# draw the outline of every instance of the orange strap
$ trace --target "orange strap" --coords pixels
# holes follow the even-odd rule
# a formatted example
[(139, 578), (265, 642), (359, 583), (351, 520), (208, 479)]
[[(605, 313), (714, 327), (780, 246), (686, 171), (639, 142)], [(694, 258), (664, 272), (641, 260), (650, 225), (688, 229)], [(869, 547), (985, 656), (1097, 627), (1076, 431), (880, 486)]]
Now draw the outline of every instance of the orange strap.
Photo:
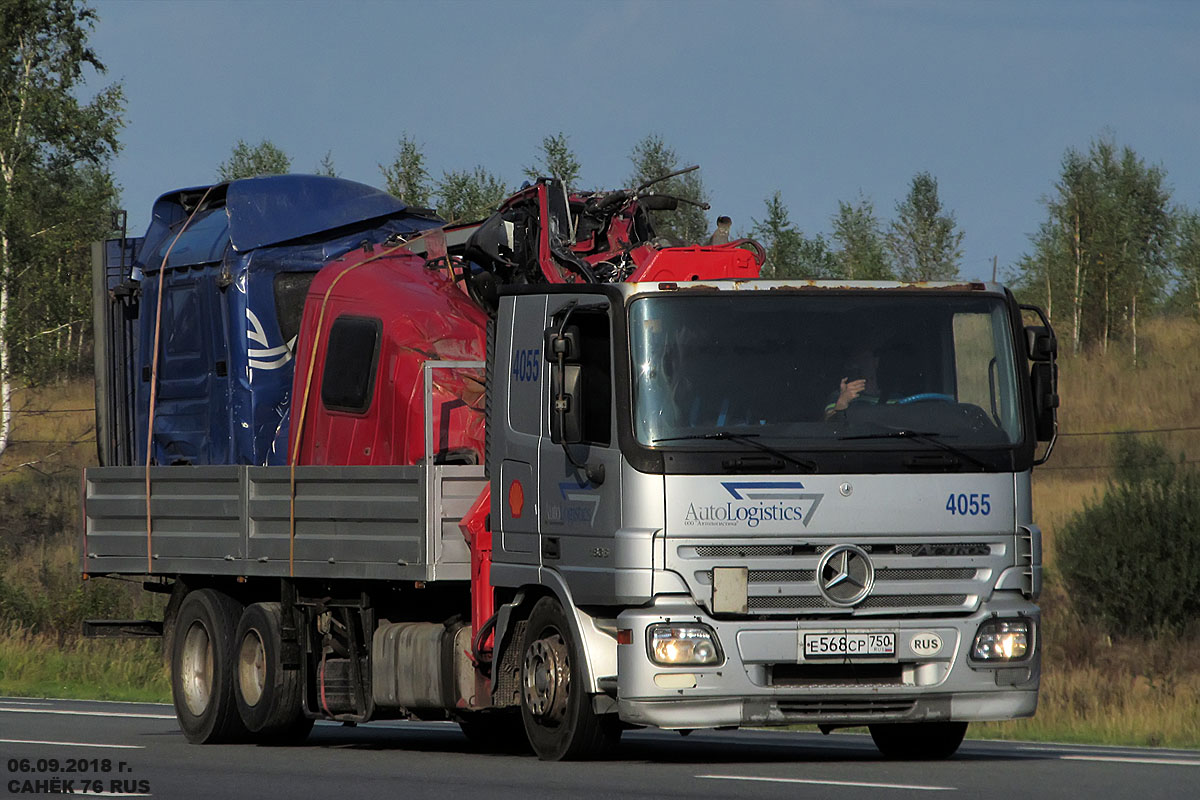
[(300, 454), (301, 439), (312, 385), (317, 349), (324, 322), (327, 304), (335, 287), (348, 274), (359, 267), (369, 264), (407, 247), (412, 243), (442, 229), (438, 228), (431, 230), (392, 248), (386, 249), (377, 254), (346, 268), (333, 279), (325, 291), (321, 302), (313, 341), (311, 345), (299, 416), (294, 419), (295, 430), (290, 447), (290, 479), (289, 492), (290, 496), (289, 537), (289, 575), (294, 577), (294, 548), (296, 532), (296, 469)]
[(157, 382), (162, 309), (168, 259), (175, 245), (204, 205), (205, 201), (214, 187), (210, 185), (169, 246), (160, 265), (153, 347), (148, 423), (145, 477), (146, 521), (147, 543), (147, 574), (152, 574), (153, 568), (152, 559), (151, 479), (150, 470), (154, 423), (157, 397)]

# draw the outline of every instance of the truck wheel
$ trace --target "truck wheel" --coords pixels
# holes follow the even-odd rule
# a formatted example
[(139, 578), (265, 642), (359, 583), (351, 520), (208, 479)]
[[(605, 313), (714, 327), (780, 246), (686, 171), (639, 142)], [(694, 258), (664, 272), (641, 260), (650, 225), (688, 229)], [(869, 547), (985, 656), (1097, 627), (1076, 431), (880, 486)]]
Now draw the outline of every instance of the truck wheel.
[(254, 734), (255, 741), (265, 744), (297, 744), (305, 740), (311, 731), (314, 721), (305, 717), (302, 705), (301, 674), (299, 670), (283, 670), (281, 662), (281, 611), (279, 603), (257, 603), (247, 607), (242, 614), (234, 638), (237, 648), (235, 661), (234, 692), (238, 712), (247, 729)]
[(235, 668), (234, 635), (241, 611), (240, 605), (226, 594), (210, 589), (202, 589), (189, 593), (180, 604), (172, 646), (171, 673), (173, 701), (180, 727), (188, 741), (197, 744), (223, 743), (244, 739), (247, 731), (238, 713), (233, 694), (233, 673)]
[(948, 758), (956, 752), (964, 738), (969, 723), (963, 722), (921, 722), (910, 723), (873, 724), (869, 726), (871, 736), (880, 752), (887, 758), (913, 760), (936, 760)]
[(526, 627), (526, 645), (521, 668), (521, 712), (528, 741), (540, 759), (549, 761), (589, 759), (602, 754), (618, 741), (620, 733), (616, 716), (599, 716), (594, 713), (590, 696), (583, 685), (581, 649), (573, 640), (568, 619), (558, 602), (552, 598), (542, 598), (534, 605)]

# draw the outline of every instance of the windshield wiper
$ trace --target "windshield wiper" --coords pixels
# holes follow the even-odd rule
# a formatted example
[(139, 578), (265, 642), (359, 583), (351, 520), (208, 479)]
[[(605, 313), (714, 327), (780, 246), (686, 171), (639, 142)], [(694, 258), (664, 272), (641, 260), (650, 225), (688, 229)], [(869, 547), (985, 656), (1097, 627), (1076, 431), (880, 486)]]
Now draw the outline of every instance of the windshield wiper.
[(986, 471), (989, 466), (960, 448), (950, 445), (940, 439), (946, 435), (935, 431), (917, 431), (909, 429), (890, 429), (886, 431), (837, 437), (841, 440), (900, 439), (910, 439), (930, 444), (955, 456), (966, 460)]
[(667, 442), (691, 440), (718, 440), (731, 441), (747, 445), (814, 473), (818, 465), (812, 461), (795, 457), (775, 448), (756, 440), (759, 434), (739, 434), (726, 431), (713, 432), (655, 439), (650, 444), (656, 444)]

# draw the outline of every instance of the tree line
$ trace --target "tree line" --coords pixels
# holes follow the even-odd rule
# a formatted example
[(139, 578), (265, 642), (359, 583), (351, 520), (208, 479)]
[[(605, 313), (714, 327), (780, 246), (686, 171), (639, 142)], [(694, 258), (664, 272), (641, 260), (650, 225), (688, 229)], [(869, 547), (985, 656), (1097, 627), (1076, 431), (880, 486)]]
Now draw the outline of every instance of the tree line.
[(776, 278), (930, 281), (955, 279), (959, 271), (964, 233), (958, 227), (953, 213), (945, 209), (939, 197), (937, 179), (928, 172), (918, 172), (911, 180), (908, 193), (896, 206), (896, 217), (886, 225), (876, 213), (873, 201), (861, 194), (854, 202), (841, 201), (831, 219), (831, 234), (829, 240), (821, 233), (807, 237), (791, 220), (780, 190), (765, 200), (766, 212), (762, 220), (753, 220), (752, 234), (766, 246), (769, 255), (763, 275)]
[[(391, 161), (377, 164), (386, 190), (409, 205), (433, 210), (449, 223), (483, 219), (519, 188), (480, 164), (468, 169), (444, 170), (437, 178), (430, 172), (424, 151), (415, 139), (405, 132), (400, 138)], [(681, 197), (686, 201), (675, 211), (653, 212), (657, 233), (680, 243), (698, 243), (708, 236), (710, 222), (702, 207), (709, 196), (697, 171), (656, 183), (653, 192)], [(224, 180), (292, 172), (292, 159), (268, 138), (252, 145), (240, 139), (234, 146), (229, 158), (217, 166), (217, 179)], [(544, 137), (535, 153), (532, 163), (522, 168), (522, 175), (531, 182), (543, 176), (559, 179), (572, 189), (580, 188), (581, 162), (570, 146), (568, 136), (561, 132)], [(638, 186), (680, 169), (682, 165), (674, 149), (657, 134), (649, 134), (633, 146), (629, 154), (632, 169), (623, 186)], [(337, 177), (331, 151), (312, 172)]]
[[(764, 244), (768, 255), (763, 275), (776, 278), (829, 278), (921, 281), (954, 279), (958, 274), (963, 233), (938, 196), (938, 180), (926, 171), (913, 176), (908, 194), (896, 207), (896, 217), (886, 228), (876, 215), (872, 201), (862, 196), (852, 203), (840, 202), (832, 221), (832, 243), (820, 234), (808, 238), (791, 220), (780, 190), (765, 200), (766, 213), (761, 220), (753, 219), (749, 234)], [(516, 189), (481, 165), (469, 170), (448, 170), (433, 178), (419, 144), (407, 133), (401, 136), (393, 160), (378, 165), (387, 190), (410, 205), (431, 208), (449, 222), (484, 218)], [(685, 199), (675, 211), (652, 212), (657, 232), (670, 241), (683, 244), (704, 243), (711, 229), (704, 207), (709, 196), (699, 172), (691, 172), (656, 183), (652, 191)], [(291, 159), (269, 139), (252, 146), (239, 139), (228, 160), (218, 165), (217, 176), (222, 180), (290, 172)], [(563, 180), (569, 187), (577, 188), (582, 164), (561, 132), (543, 138), (532, 164), (521, 170), (530, 181), (546, 175)], [(682, 162), (660, 135), (650, 134), (635, 144), (628, 155), (633, 168), (624, 185), (638, 186), (680, 169)], [(335, 175), (329, 153), (314, 172)]]
[[(0, 46), (7, 57), (0, 64), (0, 453), (7, 447), (11, 430), (14, 388), (88, 371), (90, 323), (90, 243), (112, 234), (120, 197), (110, 169), (118, 149), (126, 102), (119, 82), (81, 99), (84, 78), (106, 72), (101, 59), (87, 44), (97, 13), (80, 0), (0, 0)], [(1082, 149), (1069, 146), (1042, 202), (1045, 214), (1024, 255), (1007, 270), (1020, 297), (1043, 304), (1073, 351), (1128, 341), (1136, 361), (1138, 321), (1166, 309), (1184, 309), (1200, 317), (1200, 212), (1173, 201), (1164, 167), (1149, 164), (1130, 147), (1105, 134)], [(752, 218), (747, 233), (767, 248), (766, 278), (953, 280), (959, 275), (964, 233), (940, 198), (937, 177), (917, 171), (890, 219), (882, 219), (869, 196), (839, 202), (829, 220), (829, 234), (806, 235), (791, 219), (781, 190), (765, 198), (762, 218)], [(449, 222), (482, 219), (517, 188), (483, 165), (433, 172), (419, 142), (405, 131), (390, 159), (377, 165), (385, 189), (411, 205), (431, 208)], [(710, 198), (699, 172), (690, 172), (657, 184), (652, 191), (684, 198), (677, 211), (652, 211), (657, 231), (667, 243), (702, 243), (712, 230), (704, 206)], [(291, 157), (268, 139), (253, 145), (240, 139), (214, 171), (215, 180), (294, 171)], [(551, 175), (578, 189), (582, 166), (565, 132), (545, 136), (521, 171), (527, 179)], [(663, 137), (651, 133), (629, 149), (630, 170), (622, 186), (637, 186), (686, 165)], [(337, 176), (331, 150), (310, 171)]]
[(1106, 353), (1114, 340), (1127, 340), (1136, 364), (1138, 320), (1148, 314), (1174, 307), (1200, 313), (1200, 214), (1185, 205), (1173, 203), (1164, 167), (1149, 164), (1128, 145), (1120, 145), (1108, 134), (1095, 138), (1086, 149), (1067, 148), (1051, 191), (1042, 200), (1047, 216), (1031, 238), (1031, 249), (1015, 266), (1016, 281), (1027, 297), (1044, 305), (1074, 352), (1093, 345)]

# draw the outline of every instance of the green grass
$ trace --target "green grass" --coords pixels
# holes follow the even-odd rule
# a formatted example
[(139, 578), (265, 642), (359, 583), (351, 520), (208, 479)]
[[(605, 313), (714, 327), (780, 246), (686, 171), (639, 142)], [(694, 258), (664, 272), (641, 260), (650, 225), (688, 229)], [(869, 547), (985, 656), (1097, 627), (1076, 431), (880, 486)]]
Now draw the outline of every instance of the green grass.
[(0, 635), (0, 694), (12, 696), (163, 702), (171, 702), (168, 672), (162, 660), (158, 641), (99, 640), (78, 638), (60, 642), (54, 635), (29, 633), (16, 627)]

